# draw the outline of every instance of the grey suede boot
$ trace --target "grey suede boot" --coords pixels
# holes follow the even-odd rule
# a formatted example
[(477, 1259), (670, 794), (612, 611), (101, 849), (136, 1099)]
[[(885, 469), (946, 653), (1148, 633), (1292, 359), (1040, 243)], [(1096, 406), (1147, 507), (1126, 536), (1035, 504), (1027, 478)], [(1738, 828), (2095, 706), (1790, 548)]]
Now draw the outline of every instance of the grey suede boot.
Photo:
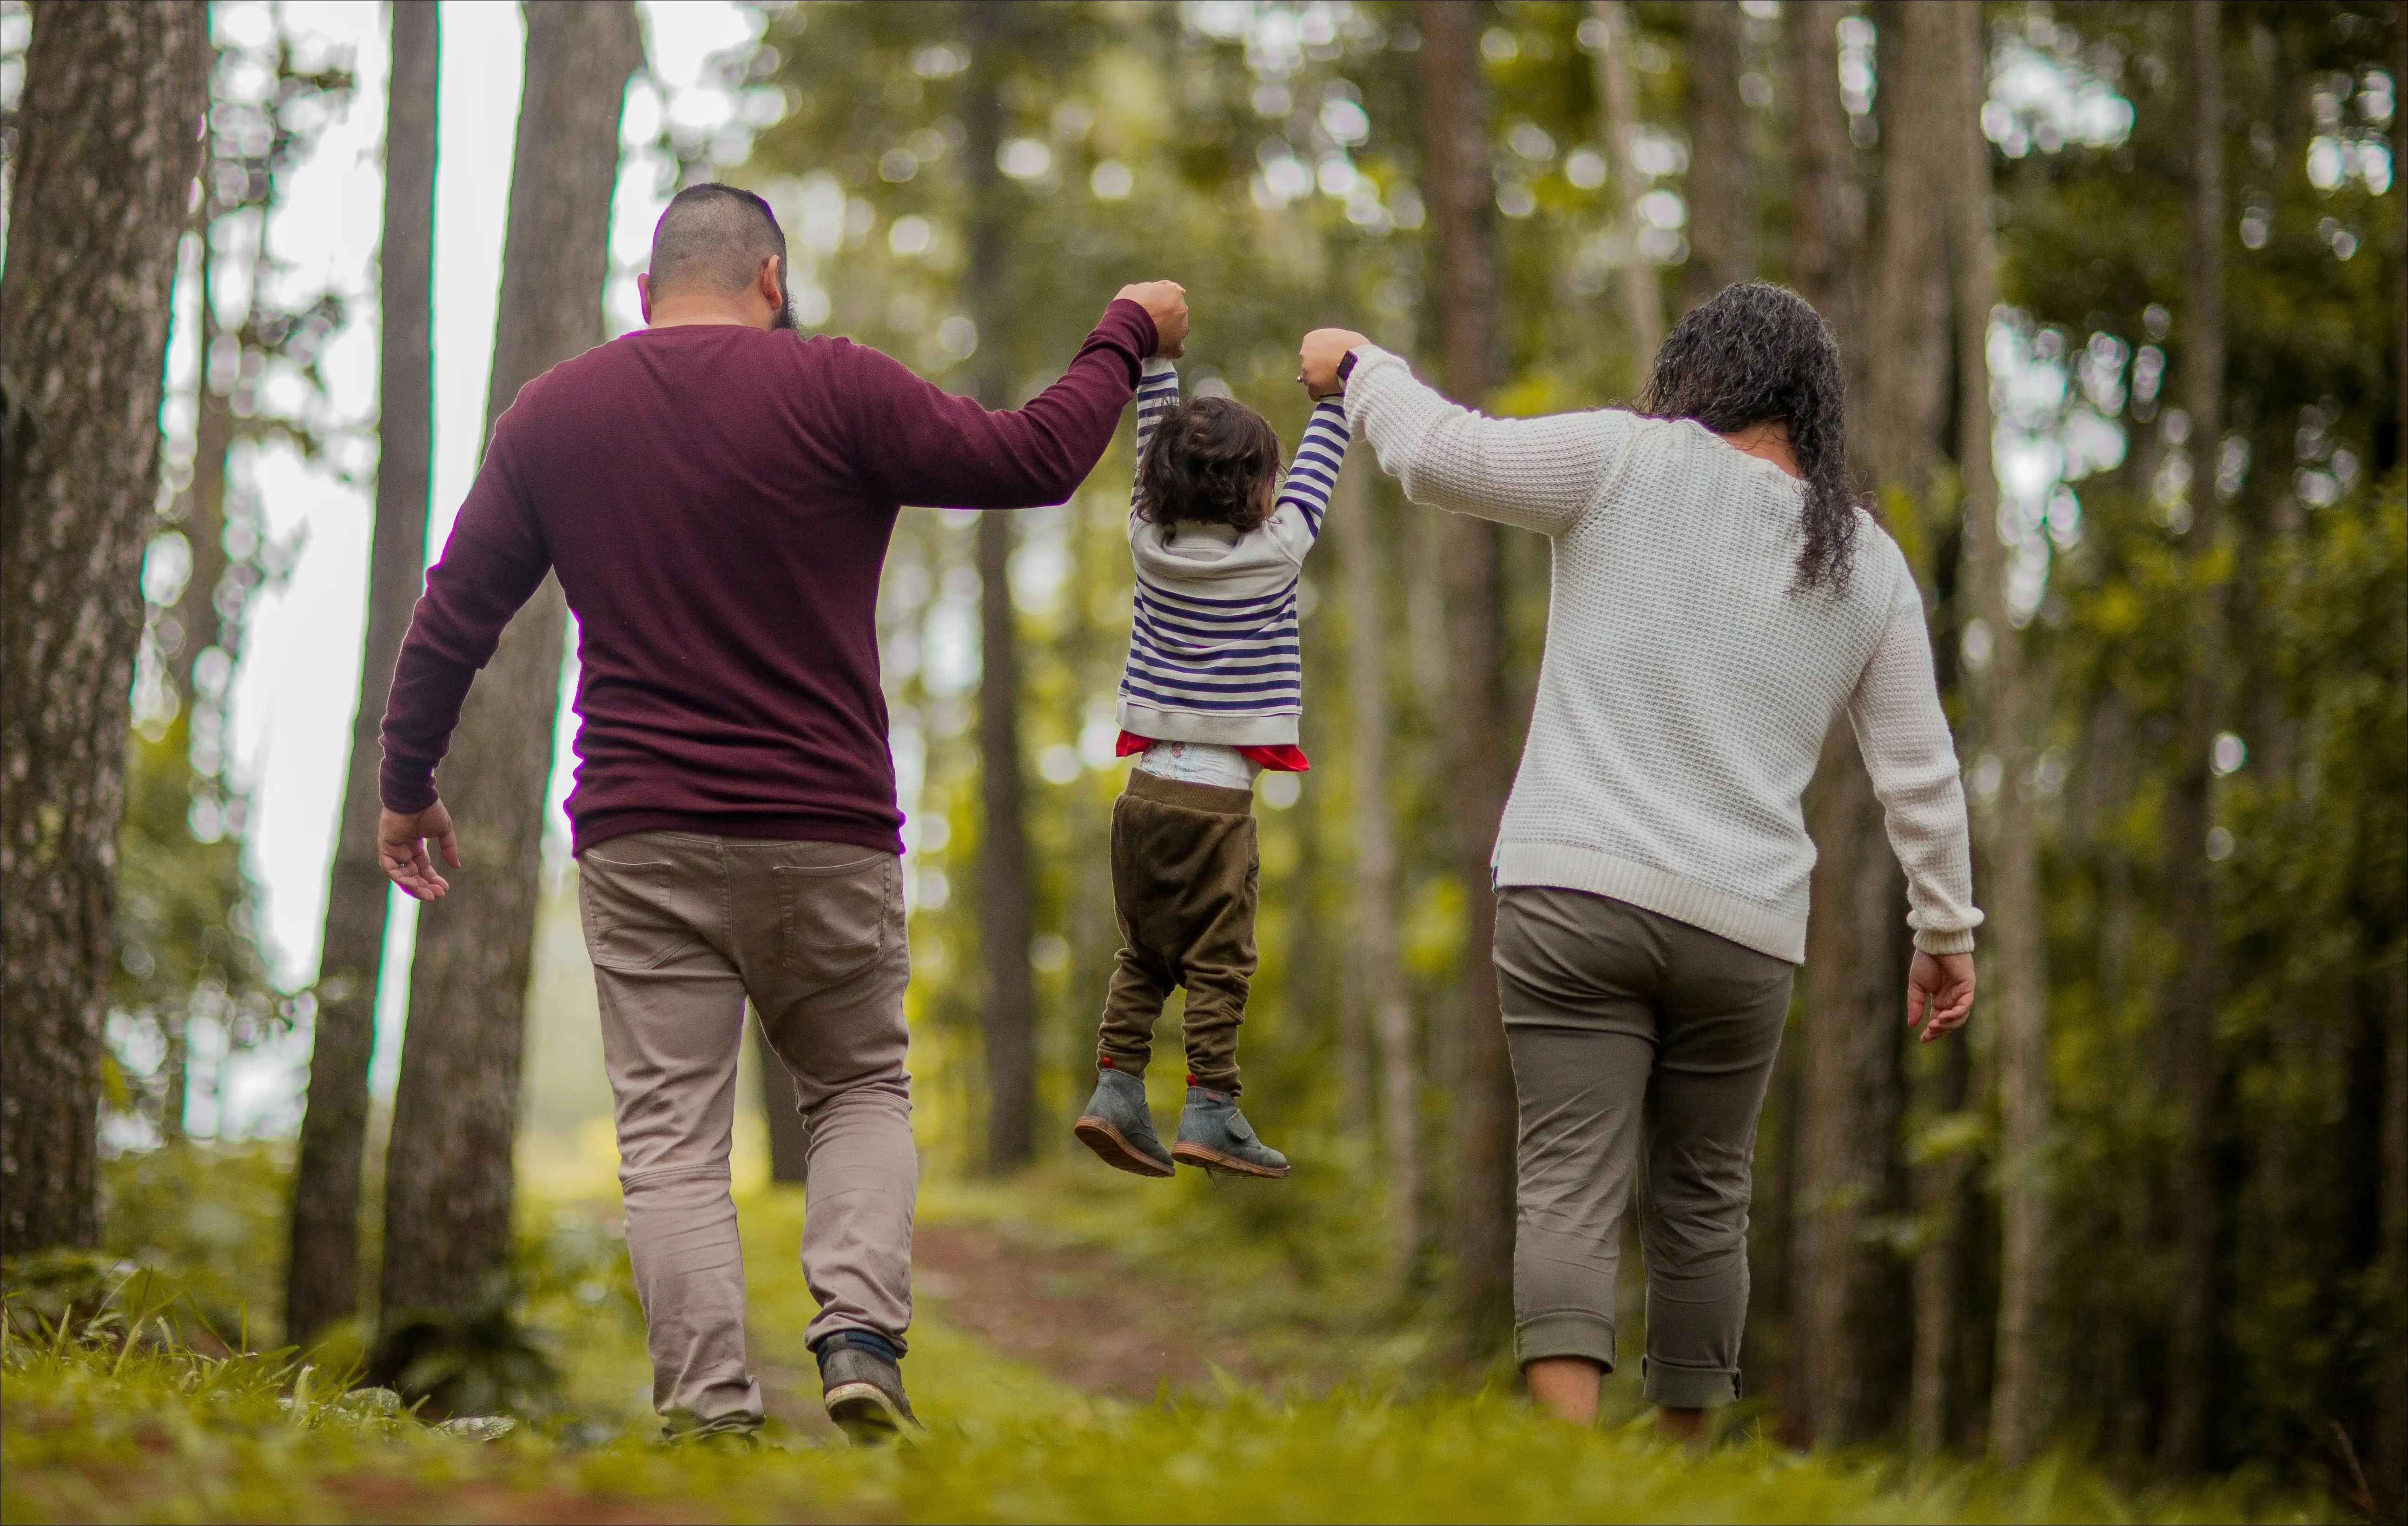
[(1163, 1147), (1155, 1132), (1141, 1077), (1119, 1070), (1102, 1067), (1093, 1097), (1074, 1126), (1074, 1134), (1109, 1165), (1142, 1176), (1167, 1178), (1175, 1174), (1170, 1153)]
[(1215, 1172), (1278, 1179), (1289, 1175), (1290, 1166), (1283, 1155), (1263, 1144), (1238, 1108), (1233, 1095), (1190, 1085), (1172, 1157), (1180, 1162)]

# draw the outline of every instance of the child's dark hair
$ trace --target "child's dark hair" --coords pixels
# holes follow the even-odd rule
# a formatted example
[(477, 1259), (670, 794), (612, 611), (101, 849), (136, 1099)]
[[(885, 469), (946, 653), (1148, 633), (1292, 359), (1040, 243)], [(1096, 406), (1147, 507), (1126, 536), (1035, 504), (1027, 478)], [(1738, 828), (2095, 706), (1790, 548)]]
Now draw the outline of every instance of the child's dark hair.
[(1282, 464), (1277, 434), (1260, 413), (1226, 396), (1197, 396), (1175, 404), (1160, 417), (1138, 470), (1138, 514), (1152, 523), (1189, 522), (1226, 525), (1241, 533), (1256, 529), (1268, 516), (1272, 495), (1267, 488), (1276, 481)]
[(1804, 543), (1798, 561), (1798, 586), (1844, 588), (1851, 569), (1858, 506), (1847, 479), (1844, 431), (1844, 379), (1835, 335), (1819, 313), (1799, 295), (1770, 282), (1753, 281), (1731, 285), (1684, 316), (1662, 344), (1640, 411), (1649, 416), (1691, 419), (1716, 434), (1732, 435), (1762, 422), (1784, 424), (1804, 489)]

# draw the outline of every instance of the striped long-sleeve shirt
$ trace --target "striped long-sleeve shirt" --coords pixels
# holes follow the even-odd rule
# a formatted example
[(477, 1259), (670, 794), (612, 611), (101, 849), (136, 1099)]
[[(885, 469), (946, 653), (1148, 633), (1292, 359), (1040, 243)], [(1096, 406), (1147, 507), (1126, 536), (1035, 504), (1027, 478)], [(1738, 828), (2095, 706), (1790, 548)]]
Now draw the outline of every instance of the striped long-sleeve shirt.
[[(1350, 438), (1341, 400), (1331, 397), (1315, 406), (1269, 516), (1252, 532), (1192, 522), (1153, 523), (1132, 509), (1128, 530), (1136, 569), (1135, 607), (1129, 653), (1119, 691), (1118, 724), (1125, 733), (1157, 741), (1207, 742), (1236, 747), (1293, 747), (1297, 741), (1302, 693), (1297, 599), (1301, 566), (1319, 533)], [(1180, 398), (1175, 366), (1158, 357), (1146, 361), (1138, 393), (1137, 451), (1140, 461), (1158, 421)]]

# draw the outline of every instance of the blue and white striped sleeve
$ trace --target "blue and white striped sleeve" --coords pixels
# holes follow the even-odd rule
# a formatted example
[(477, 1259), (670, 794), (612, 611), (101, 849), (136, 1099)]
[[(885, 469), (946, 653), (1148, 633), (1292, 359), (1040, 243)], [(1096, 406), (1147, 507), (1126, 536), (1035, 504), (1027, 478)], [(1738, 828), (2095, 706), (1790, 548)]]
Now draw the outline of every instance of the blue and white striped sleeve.
[[(1145, 452), (1160, 419), (1181, 400), (1175, 362), (1162, 356), (1153, 356), (1144, 360), (1137, 394), (1137, 419), (1134, 459), (1141, 466)], [(1133, 482), (1131, 505), (1133, 517), (1138, 508), (1139, 490)]]
[(1278, 508), (1295, 511), (1307, 531), (1307, 546), (1317, 539), (1349, 445), (1350, 434), (1342, 400), (1334, 396), (1316, 403), (1280, 493)]

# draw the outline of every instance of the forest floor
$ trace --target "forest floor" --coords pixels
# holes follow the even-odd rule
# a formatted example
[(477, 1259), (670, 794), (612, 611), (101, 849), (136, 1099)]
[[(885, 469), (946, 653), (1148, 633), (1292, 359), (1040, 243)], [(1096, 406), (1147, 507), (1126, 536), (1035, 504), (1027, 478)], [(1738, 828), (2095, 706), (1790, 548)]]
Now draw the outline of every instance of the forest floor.
[[(1378, 1300), (1297, 1287), (1278, 1266), (1235, 1254), (1201, 1267), (1168, 1256), (1180, 1240), (1130, 1231), (1131, 1181), (1096, 1183), (1089, 1172), (996, 1188), (931, 1188), (924, 1200), (917, 1261), (919, 1310), (906, 1371), (927, 1436), (880, 1451), (847, 1447), (820, 1414), (813, 1363), (800, 1334), (813, 1308), (795, 1257), (802, 1210), (798, 1193), (754, 1192), (741, 1202), (754, 1360), (772, 1416), (761, 1447), (748, 1452), (652, 1443), (647, 1363), (614, 1247), (573, 1266), (528, 1307), (564, 1376), (549, 1414), (496, 1441), (466, 1440), (309, 1386), (287, 1359), (211, 1359), (111, 1342), (47, 1346), (12, 1336), (0, 1380), (0, 1521), (56, 1520), (2200, 1520), (2329, 1519), (2329, 1506), (2293, 1492), (2236, 1484), (2183, 1493), (2131, 1494), (2074, 1465), (2045, 1464), (2011, 1478), (1969, 1464), (1915, 1470), (1876, 1453), (1801, 1457), (1738, 1425), (1705, 1457), (1657, 1446), (1627, 1392), (1598, 1429), (1583, 1432), (1535, 1416), (1503, 1383), (1440, 1385), (1410, 1378), (1426, 1338), (1380, 1317)], [(536, 1237), (564, 1245), (608, 1239), (615, 1204), (558, 1202), (532, 1211)]]

